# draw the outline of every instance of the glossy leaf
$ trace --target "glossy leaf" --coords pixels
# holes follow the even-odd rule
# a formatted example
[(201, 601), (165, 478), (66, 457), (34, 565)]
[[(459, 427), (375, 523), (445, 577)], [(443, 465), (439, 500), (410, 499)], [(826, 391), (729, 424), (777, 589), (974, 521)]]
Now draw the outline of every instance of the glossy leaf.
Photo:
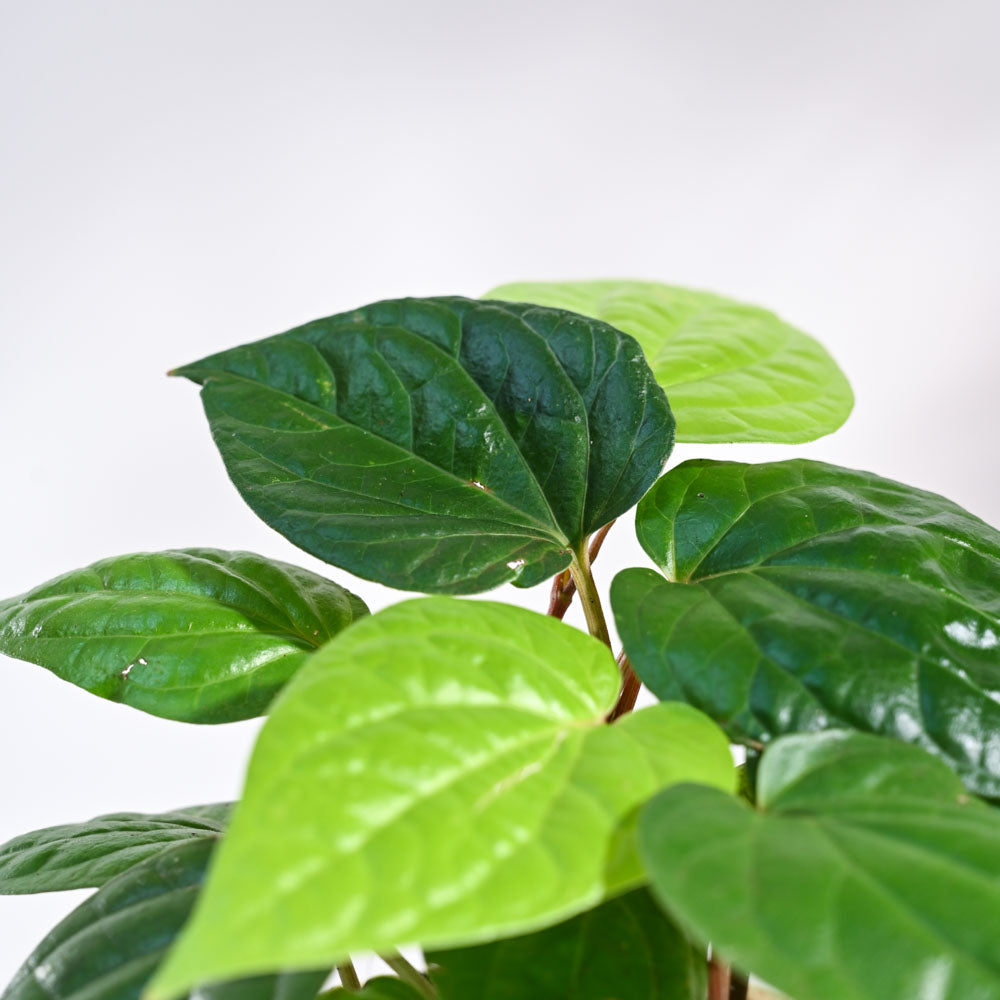
[(592, 910), (538, 933), (467, 948), (429, 953), (428, 961), (440, 967), (432, 974), (443, 1000), (630, 1000), (704, 1000), (707, 991), (705, 951), (693, 946), (644, 890), (637, 890), (606, 902)]
[(800, 1000), (994, 1000), (1000, 996), (1000, 956), (995, 948), (1000, 895), (1000, 813), (968, 795), (946, 766), (919, 749), (865, 734), (835, 732), (782, 738), (764, 753), (759, 784), (761, 814), (739, 800), (707, 787), (685, 784), (667, 790), (643, 808), (640, 824), (641, 849), (656, 892), (670, 912), (729, 959)]
[(349, 1000), (354, 997), (360, 1000), (422, 1000), (421, 995), (416, 989), (396, 978), (385, 976), (372, 979), (366, 982), (360, 990), (350, 990), (340, 987), (325, 995), (336, 1000)]
[(117, 556), (64, 575), (19, 596), (0, 603), (0, 652), (37, 664), (88, 691), (162, 717), (190, 722), (221, 723), (262, 715), (275, 694), (302, 665), (309, 653), (368, 611), (361, 599), (323, 577), (293, 566), (249, 553), (202, 548)]
[[(78, 907), (41, 942), (3, 994), (1, 1000), (137, 1000), (188, 918), (201, 886), (215, 840), (195, 839), (176, 844), (113, 878)], [(199, 1000), (313, 1000), (328, 974), (321, 971), (273, 975), (200, 987), (195, 994)]]
[(585, 910), (610, 892), (642, 878), (631, 840), (618, 835), (624, 819), (655, 791), (681, 779), (731, 787), (735, 773), (722, 731), (687, 705), (658, 705), (625, 717), (611, 727), (602, 724), (619, 691), (618, 670), (606, 646), (555, 619), (508, 605), (441, 597), (401, 603), (357, 624), (313, 659), (283, 694), (262, 732), (249, 771), (246, 789), (191, 927), (155, 985), (156, 996), (173, 997), (200, 979), (236, 976), (276, 967), (334, 963), (347, 954), (416, 942), (428, 947), (449, 947), (537, 929)]
[(735, 739), (767, 741), (783, 733), (849, 726), (917, 743), (948, 761), (976, 792), (1000, 796), (1000, 532), (944, 498), (870, 474), (805, 460), (756, 465), (700, 461), (684, 463), (664, 476), (640, 504), (636, 525), (641, 543), (667, 576), (640, 569), (625, 570), (613, 581), (612, 598), (618, 629), (637, 673), (660, 698), (687, 700), (721, 722)]
[(56, 826), (22, 835), (0, 846), (0, 894), (18, 894), (100, 887), (111, 878), (180, 841), (217, 837), (223, 830), (231, 806), (226, 804), (188, 808), (162, 814), (119, 813), (102, 816), (83, 823)]
[(657, 476), (673, 444), (673, 419), (636, 341), (605, 324), (561, 311), (453, 298), (384, 301), (208, 357), (176, 372), (202, 383), (205, 410), (231, 479), (257, 514), (301, 548), (356, 575), (405, 590), (464, 593), (486, 590), (507, 581), (530, 587), (566, 567), (585, 536), (634, 505)]
[(819, 343), (766, 310), (712, 294), (653, 282), (607, 280), (551, 283), (529, 282), (501, 285), (483, 297), (533, 303), (570, 310), (603, 320), (633, 336), (640, 344), (660, 385), (666, 390), (677, 421), (678, 442), (805, 442), (832, 432), (845, 422), (854, 404), (851, 388), (835, 362)]

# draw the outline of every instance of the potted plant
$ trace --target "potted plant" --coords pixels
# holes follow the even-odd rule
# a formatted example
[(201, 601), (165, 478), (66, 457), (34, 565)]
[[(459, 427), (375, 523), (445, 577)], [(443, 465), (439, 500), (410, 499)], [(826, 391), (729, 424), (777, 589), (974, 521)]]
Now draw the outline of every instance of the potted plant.
[[(799, 1000), (984, 1000), (1000, 996), (1000, 819), (992, 803), (1000, 792), (1000, 533), (945, 498), (868, 473), (797, 459), (759, 464), (699, 459), (664, 469), (675, 441), (806, 441), (837, 429), (853, 406), (849, 384), (822, 346), (765, 310), (653, 282), (503, 285), (480, 300), (448, 297), (380, 302), (209, 356), (174, 372), (199, 384), (208, 422), (231, 480), (254, 512), (299, 547), (353, 575), (424, 595), (374, 613), (336, 581), (250, 553), (195, 548), (109, 558), (0, 603), (0, 649), (102, 696), (168, 719), (210, 725), (267, 714), (239, 803), (192, 806), (157, 816), (123, 813), (27, 834), (0, 847), (0, 893), (97, 889), (41, 943), (3, 995), (4, 1000), (172, 1000), (176, 997), (312, 1000), (340, 973), (330, 995), (395, 1000), (698, 1000), (745, 996), (750, 973)], [(615, 520), (636, 506), (636, 533), (651, 563), (619, 572), (604, 608), (592, 568)], [(507, 583), (540, 589), (539, 611), (467, 598)], [(393, 973), (361, 984), (351, 957), (375, 952)], [(578, 599), (589, 635), (560, 620)], [(427, 965), (402, 957), (405, 945), (421, 945)], [(634, 710), (641, 683), (657, 702)], [(609, 613), (625, 648), (612, 651)]]

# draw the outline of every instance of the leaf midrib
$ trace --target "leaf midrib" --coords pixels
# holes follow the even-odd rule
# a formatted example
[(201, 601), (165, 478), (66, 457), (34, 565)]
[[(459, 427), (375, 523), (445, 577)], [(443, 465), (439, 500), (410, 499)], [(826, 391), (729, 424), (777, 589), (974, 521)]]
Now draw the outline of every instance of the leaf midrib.
[[(239, 436), (240, 444), (260, 459), (273, 467), (291, 475), (298, 481), (309, 482), (322, 489), (359, 497), (398, 508), (409, 515), (435, 516), (428, 512), (411, 507), (385, 497), (373, 496), (354, 488), (347, 489), (306, 476), (266, 455), (246, 440), (243, 436)], [(528, 533), (529, 524), (501, 521), (495, 518), (489, 518), (497, 523), (520, 529), (510, 533), (520, 537), (528, 537), (556, 543), (560, 547), (568, 547), (569, 542), (553, 518), (552, 524), (547, 526), (528, 513), (517, 508), (496, 493), (490, 493), (491, 499), (508, 510), (531, 522), (541, 530), (537, 535)], [(414, 452), (408, 452), (393, 442), (348, 421), (338, 418), (343, 425), (378, 438), (407, 456), (406, 461), (418, 461), (436, 474), (450, 479), (458, 485), (467, 487), (468, 483), (460, 477), (430, 462)], [(227, 413), (218, 422), (226, 421), (254, 430), (267, 429), (260, 425), (253, 424)], [(458, 520), (475, 521), (474, 517), (454, 513), (447, 515)], [(325, 430), (336, 430), (336, 425), (328, 425)], [(538, 483), (529, 467), (528, 474)], [(208, 386), (213, 379), (207, 379), (204, 385)], [(316, 431), (306, 431), (298, 433), (316, 433)], [(559, 534), (552, 534), (553, 526)], [(470, 532), (470, 534), (483, 534), (480, 532)], [(281, 433), (290, 433), (282, 429)], [(501, 537), (508, 537), (507, 532)], [(280, 483), (272, 485), (286, 485)]]

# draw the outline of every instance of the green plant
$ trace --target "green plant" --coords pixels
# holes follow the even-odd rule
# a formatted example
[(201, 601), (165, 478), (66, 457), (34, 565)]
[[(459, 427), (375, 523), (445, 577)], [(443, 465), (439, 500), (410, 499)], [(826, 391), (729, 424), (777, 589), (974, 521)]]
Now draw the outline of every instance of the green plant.
[[(481, 301), (447, 298), (382, 302), (212, 356), (176, 371), (200, 384), (208, 421), (233, 483), (258, 515), (301, 548), (360, 577), (427, 594), (370, 616), (360, 599), (323, 577), (251, 554), (187, 549), (105, 560), (0, 604), (0, 648), (100, 695), (170, 719), (213, 724), (268, 713), (238, 806), (208, 805), (161, 815), (122, 814), (29, 834), (0, 847), (0, 892), (98, 889), (45, 939), (4, 994), (5, 1000), (113, 1000), (132, 996), (312, 1000), (336, 967), (343, 997), (461, 1000), (716, 1000), (743, 995), (751, 972), (800, 1000), (983, 1000), (1000, 996), (1000, 819), (990, 800), (1000, 794), (1000, 533), (945, 499), (877, 476), (798, 459), (762, 464), (690, 460), (660, 475), (676, 437), (685, 441), (804, 441), (837, 429), (853, 405), (849, 385), (820, 345), (765, 311), (704, 294), (644, 282), (505, 285)], [(625, 569), (613, 582), (610, 601), (625, 650), (615, 659), (591, 566), (614, 520), (637, 505), (637, 537), (657, 568)], [(453, 596), (553, 580), (548, 614)], [(350, 956), (380, 952), (396, 974), (359, 985)], [(395, 948), (422, 944), (430, 973), (417, 972)], [(577, 593), (590, 635), (560, 621)], [(641, 678), (660, 702), (633, 712)], [(734, 768), (730, 743), (746, 747), (747, 765)]]

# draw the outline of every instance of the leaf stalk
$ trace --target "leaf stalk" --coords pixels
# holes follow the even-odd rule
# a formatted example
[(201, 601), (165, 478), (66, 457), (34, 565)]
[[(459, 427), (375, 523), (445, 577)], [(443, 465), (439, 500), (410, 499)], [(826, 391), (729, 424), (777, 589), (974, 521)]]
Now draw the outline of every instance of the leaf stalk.
[[(548, 615), (562, 619), (571, 605), (577, 590), (576, 584), (569, 569), (563, 571), (554, 578), (551, 591)], [(613, 519), (596, 531), (590, 538), (588, 553), (590, 564), (594, 562), (608, 534), (615, 523)]]
[(352, 990), (358, 990), (362, 987), (354, 964), (349, 958), (346, 961), (337, 965), (336, 969), (340, 979), (341, 984), (345, 989)]
[(601, 602), (591, 570), (591, 562), (585, 543), (575, 554), (569, 568), (572, 579), (579, 594), (590, 634), (606, 645), (611, 649), (611, 642)]
[(380, 954), (381, 958), (400, 979), (408, 984), (429, 1000), (439, 1000), (439, 994), (436, 987), (428, 977), (417, 969), (401, 954), (397, 952)]

